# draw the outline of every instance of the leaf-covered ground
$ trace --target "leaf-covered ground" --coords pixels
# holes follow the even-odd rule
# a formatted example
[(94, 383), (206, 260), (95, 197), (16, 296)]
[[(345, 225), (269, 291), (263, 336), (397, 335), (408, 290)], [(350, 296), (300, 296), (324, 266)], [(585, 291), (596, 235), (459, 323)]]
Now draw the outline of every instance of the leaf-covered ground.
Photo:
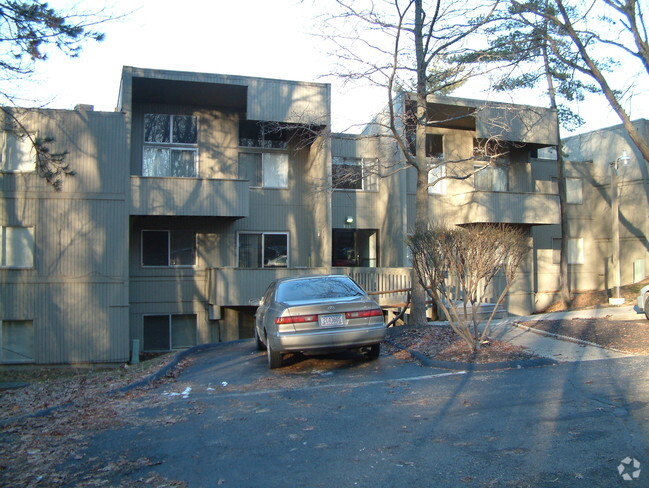
[[(431, 359), (442, 361), (453, 361), (479, 363), (492, 363), (536, 358), (536, 356), (526, 351), (523, 347), (500, 341), (491, 340), (483, 344), (480, 350), (474, 353), (466, 343), (447, 325), (428, 325), (417, 327), (398, 327), (389, 329), (389, 339), (399, 345), (418, 352)], [(388, 351), (406, 358), (408, 353), (393, 350), (388, 347)]]

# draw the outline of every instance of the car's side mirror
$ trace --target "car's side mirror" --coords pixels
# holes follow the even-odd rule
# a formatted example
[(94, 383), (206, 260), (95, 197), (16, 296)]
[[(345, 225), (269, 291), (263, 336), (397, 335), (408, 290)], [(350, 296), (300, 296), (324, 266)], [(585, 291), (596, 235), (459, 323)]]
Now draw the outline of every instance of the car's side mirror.
[(256, 307), (260, 306), (262, 300), (254, 298), (249, 300), (249, 305), (252, 306), (256, 306)]

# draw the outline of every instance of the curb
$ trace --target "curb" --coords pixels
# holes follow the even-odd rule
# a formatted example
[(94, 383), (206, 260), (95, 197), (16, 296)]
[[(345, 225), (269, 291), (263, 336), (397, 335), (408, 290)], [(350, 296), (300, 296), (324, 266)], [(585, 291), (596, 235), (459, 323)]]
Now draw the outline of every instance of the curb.
[(463, 362), (455, 362), (435, 360), (431, 359), (417, 351), (411, 350), (401, 345), (390, 340), (386, 339), (385, 342), (399, 349), (407, 352), (416, 360), (424, 366), (444, 369), (470, 371), (490, 371), (508, 369), (516, 369), (536, 367), (551, 366), (559, 363), (551, 358), (540, 358), (524, 360), (518, 360), (479, 364)]

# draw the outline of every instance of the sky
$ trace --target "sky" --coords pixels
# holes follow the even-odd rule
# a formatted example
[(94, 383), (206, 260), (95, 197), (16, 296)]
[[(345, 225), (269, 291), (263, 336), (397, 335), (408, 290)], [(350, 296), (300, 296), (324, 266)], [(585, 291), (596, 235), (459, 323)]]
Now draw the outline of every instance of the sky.
[[(326, 75), (333, 70), (334, 59), (328, 55), (318, 34), (321, 27), (317, 17), (332, 4), (330, 0), (185, 0), (83, 0), (78, 8), (91, 11), (106, 7), (120, 18), (97, 27), (107, 35), (103, 42), (86, 44), (79, 58), (68, 58), (55, 52), (44, 63), (40, 63), (31, 83), (23, 87), (30, 97), (46, 103), (51, 108), (73, 109), (76, 104), (89, 104), (101, 111), (113, 111), (116, 105), (122, 66), (214, 73), (332, 83), (332, 130), (355, 132), (387, 104), (385, 89), (360, 85), (344, 85), (339, 78)], [(579, 106), (579, 112), (588, 122), (578, 132), (619, 124), (619, 120), (602, 100), (590, 99)], [(485, 83), (473, 83), (453, 95), (462, 97), (543, 105), (543, 98), (526, 95), (524, 101), (515, 96), (489, 93)], [(632, 118), (649, 117), (649, 87), (636, 94), (628, 108), (632, 107)], [(77, 2), (70, 0), (49, 0), (51, 7), (74, 8)]]

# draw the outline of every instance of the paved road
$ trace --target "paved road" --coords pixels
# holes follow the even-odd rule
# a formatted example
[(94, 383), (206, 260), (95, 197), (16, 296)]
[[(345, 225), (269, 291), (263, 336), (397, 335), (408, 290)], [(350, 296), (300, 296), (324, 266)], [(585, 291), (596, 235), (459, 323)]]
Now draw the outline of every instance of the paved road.
[[(104, 464), (147, 457), (149, 465), (118, 472), (110, 481), (148, 479), (152, 474), (198, 487), (228, 486), (235, 487), (574, 487), (649, 486), (649, 358), (629, 358), (560, 364), (555, 366), (474, 373), (426, 368), (388, 356), (367, 364), (350, 355), (298, 360), (279, 370), (267, 371), (264, 356), (256, 352), (251, 341), (227, 344), (199, 354), (175, 383), (148, 392), (138, 400), (142, 406), (123, 428), (100, 433), (91, 439), (74, 470), (100, 470)], [(637, 481), (624, 481), (616, 468), (627, 455), (642, 462), (642, 471)]]

